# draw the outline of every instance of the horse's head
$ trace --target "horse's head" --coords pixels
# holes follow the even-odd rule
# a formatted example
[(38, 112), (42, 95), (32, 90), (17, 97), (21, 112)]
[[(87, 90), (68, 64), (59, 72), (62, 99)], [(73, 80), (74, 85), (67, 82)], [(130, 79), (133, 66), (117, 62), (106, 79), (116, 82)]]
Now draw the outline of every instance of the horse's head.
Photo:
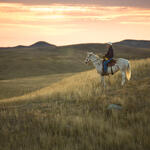
[(85, 62), (86, 64), (90, 62), (94, 54), (93, 52), (87, 52), (87, 56), (85, 60)]

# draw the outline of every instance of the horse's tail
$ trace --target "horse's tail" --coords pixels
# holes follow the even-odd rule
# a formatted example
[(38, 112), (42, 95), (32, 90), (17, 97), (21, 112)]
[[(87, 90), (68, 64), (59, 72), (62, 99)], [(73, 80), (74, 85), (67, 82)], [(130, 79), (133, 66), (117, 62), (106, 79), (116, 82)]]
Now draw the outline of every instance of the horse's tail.
[(131, 76), (131, 66), (129, 61), (126, 71), (126, 76), (127, 80), (130, 80)]

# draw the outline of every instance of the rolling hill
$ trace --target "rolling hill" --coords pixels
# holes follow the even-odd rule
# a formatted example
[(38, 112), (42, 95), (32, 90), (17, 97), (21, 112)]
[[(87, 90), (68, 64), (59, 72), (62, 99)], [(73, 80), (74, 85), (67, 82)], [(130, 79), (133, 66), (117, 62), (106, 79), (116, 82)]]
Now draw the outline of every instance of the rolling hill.
[[(13, 149), (18, 150), (42, 150), (40, 149), (49, 150), (49, 149), (56, 150), (121, 150), (146, 150), (150, 149), (149, 138), (150, 140), (150, 108), (150, 91), (150, 57), (150, 48), (141, 48), (129, 45), (122, 45), (119, 43), (114, 43), (115, 56), (130, 59), (132, 70), (132, 76), (131, 81), (127, 82), (125, 86), (121, 87), (121, 79), (120, 72), (111, 77), (106, 78), (107, 87), (104, 92), (100, 84), (100, 77), (91, 65), (85, 65), (84, 61), (87, 51), (92, 51), (102, 56), (106, 53), (107, 49), (105, 44), (96, 43), (82, 44), (63, 46), (57, 46), (43, 42), (38, 42), (29, 46), (21, 46), (0, 49), (0, 149), (7, 150)], [(113, 103), (121, 105), (123, 110), (108, 110), (108, 105)]]
[(127, 39), (129, 40), (125, 40), (115, 43), (115, 44), (127, 46), (139, 48), (150, 48), (150, 41), (142, 40), (135, 40)]
[(57, 46), (53, 44), (49, 44), (48, 42), (43, 41), (39, 41), (35, 43), (28, 46), (22, 45), (18, 45), (14, 47), (0, 47), (0, 51), (2, 49), (10, 49), (21, 48), (19, 49), (26, 48), (56, 48)]
[[(8, 79), (12, 79), (26, 77), (45, 75), (53, 74), (72, 73), (84, 71), (92, 68), (92, 65), (91, 67), (87, 66), (84, 64), (84, 60), (86, 56), (86, 52), (88, 51), (92, 51), (102, 56), (106, 53), (107, 49), (105, 44), (101, 44), (97, 43), (93, 44), (82, 44), (63, 46), (58, 47), (52, 44), (49, 44), (45, 42), (38, 42), (34, 44), (29, 46), (21, 47), (23, 46), (8, 48), (1, 48), (0, 53), (0, 80)], [(134, 59), (145, 58), (150, 57), (150, 48), (139, 48), (124, 46), (118, 44), (114, 44), (115, 56), (116, 57), (121, 57), (129, 59)]]
[[(6, 48), (1, 48), (0, 51), (0, 89), (1, 93), (0, 95), (0, 99), (9, 98), (15, 96), (20, 96), (42, 88), (47, 86), (64, 78), (74, 74), (75, 73), (86, 71), (91, 69), (94, 67), (91, 65), (85, 65), (84, 62), (86, 55), (86, 51), (92, 51), (98, 55), (102, 56), (106, 53), (107, 49), (105, 44), (95, 43), (84, 44), (80, 44), (64, 46), (58, 46), (41, 41), (40, 41), (28, 46), (21, 46)], [(115, 57), (121, 57), (129, 59), (138, 59), (150, 57), (150, 48), (135, 48), (118, 44), (114, 44)]]
[(47, 47), (52, 48), (56, 48), (56, 45), (50, 44), (44, 41), (41, 41), (37, 42), (27, 47), (31, 48), (29, 47), (34, 48), (42, 48), (40, 47), (44, 48), (45, 46), (45, 48)]
[[(121, 78), (119, 74), (107, 79), (107, 89), (104, 93), (100, 84), (100, 78), (96, 71), (94, 70), (79, 73), (71, 77), (69, 77), (42, 89), (25, 95), (0, 101), (0, 116), (1, 120), (0, 125), (1, 130), (0, 133), (0, 149), (7, 150), (7, 149), (24, 150), (28, 149), (29, 150), (34, 149), (38, 150), (42, 149), (47, 150), (51, 149), (62, 150), (89, 150), (93, 149), (98, 150), (100, 149), (105, 150), (110, 150), (119, 149), (125, 150), (130, 149), (134, 150), (141, 149), (149, 149), (150, 147), (149, 141), (150, 135), (150, 127), (149, 125), (150, 121), (149, 117), (150, 113), (149, 105), (150, 107), (150, 95), (149, 91), (150, 85), (150, 79), (149, 75), (150, 69), (150, 59), (142, 59), (140, 60), (131, 61), (132, 69), (132, 80), (127, 83), (124, 87), (121, 87), (120, 82)], [(122, 110), (108, 110), (107, 108), (110, 103), (120, 104), (123, 108)]]

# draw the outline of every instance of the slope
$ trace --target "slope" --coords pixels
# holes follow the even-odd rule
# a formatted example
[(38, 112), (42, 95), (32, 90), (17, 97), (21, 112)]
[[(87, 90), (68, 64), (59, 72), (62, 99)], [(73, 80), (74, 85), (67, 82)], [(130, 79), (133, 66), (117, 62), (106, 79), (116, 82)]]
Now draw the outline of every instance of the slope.
[[(99, 75), (93, 70), (81, 73), (63, 80), (58, 83), (56, 83), (51, 86), (29, 94), (11, 99), (6, 99), (0, 102), (0, 116), (1, 120), (0, 127), (1, 128), (0, 135), (0, 148), (4, 150), (9, 149), (29, 149), (27, 150), (36, 149), (42, 149), (49, 150), (47, 149), (77, 150), (89, 150), (93, 149), (97, 150), (101, 149), (106, 150), (120, 149), (124, 150), (129, 149), (135, 150), (140, 149), (149, 149), (150, 147), (149, 141), (150, 135), (150, 127), (149, 125), (150, 121), (149, 117), (150, 113), (149, 105), (150, 107), (150, 95), (149, 91), (150, 85), (150, 79), (149, 75), (150, 67), (150, 59), (145, 59), (141, 60), (132, 61), (132, 80), (123, 87), (120, 86), (120, 73), (110, 78), (107, 78), (107, 89), (104, 94), (100, 85)], [(120, 103), (123, 107), (122, 111), (110, 111), (106, 109), (109, 103)]]

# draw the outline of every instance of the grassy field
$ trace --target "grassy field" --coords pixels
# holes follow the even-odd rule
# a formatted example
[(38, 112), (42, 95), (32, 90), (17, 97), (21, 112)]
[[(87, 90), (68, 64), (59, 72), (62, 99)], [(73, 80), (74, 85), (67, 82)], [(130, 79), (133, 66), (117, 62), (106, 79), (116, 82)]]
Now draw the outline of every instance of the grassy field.
[[(88, 66), (84, 64), (84, 60), (86, 56), (86, 51), (92, 51), (102, 56), (106, 53), (107, 49), (105, 44), (79, 44), (77, 45), (72, 45), (57, 47), (46, 47), (41, 45), (40, 47), (25, 47), (23, 48), (19, 47), (9, 48), (0, 48), (0, 99), (3, 99), (12, 97), (19, 96), (35, 91), (50, 85), (50, 84), (60, 80), (73, 74), (89, 70), (93, 68), (92, 64)], [(136, 48), (114, 44), (115, 56), (117, 58), (121, 57), (131, 59), (138, 59), (143, 58), (150, 57), (150, 48)]]
[(23, 95), (40, 89), (52, 85), (50, 84), (55, 83), (61, 80), (66, 77), (73, 75), (73, 73), (67, 73), (63, 74), (56, 74), (44, 75), (32, 77), (28, 77), (12, 79), (4, 80), (0, 80), (0, 100), (6, 98), (14, 97)]
[[(150, 59), (143, 59), (141, 60), (137, 60), (131, 61), (132, 67), (132, 77), (131, 81), (127, 82), (125, 86), (121, 87), (121, 77), (119, 73), (107, 79), (107, 87), (105, 92), (103, 92), (100, 82), (100, 78), (95, 70), (88, 71), (71, 76), (49, 86), (24, 95), (11, 98), (6, 98), (0, 101), (0, 149), (7, 150), (42, 150), (40, 149), (49, 150), (128, 150), (150, 150), (150, 108), (149, 110), (150, 104)], [(112, 103), (121, 104), (123, 108), (121, 111), (115, 110), (107, 110), (108, 105)]]

